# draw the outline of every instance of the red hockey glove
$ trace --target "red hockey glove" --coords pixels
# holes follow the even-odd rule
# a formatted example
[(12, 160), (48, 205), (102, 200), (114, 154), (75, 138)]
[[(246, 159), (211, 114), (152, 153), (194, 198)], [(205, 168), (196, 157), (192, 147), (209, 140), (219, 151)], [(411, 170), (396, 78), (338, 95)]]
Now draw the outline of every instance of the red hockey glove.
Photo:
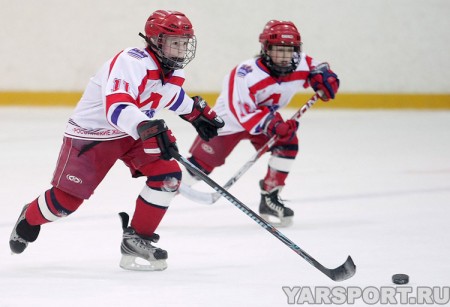
[(269, 137), (276, 135), (279, 137), (278, 142), (287, 142), (291, 140), (295, 135), (299, 125), (298, 122), (293, 119), (291, 119), (284, 121), (280, 114), (277, 112), (270, 116), (270, 114), (266, 121), (263, 132)]
[(161, 119), (153, 120), (141, 122), (137, 127), (137, 131), (140, 137), (143, 142), (144, 152), (152, 156), (160, 158), (164, 160), (169, 160), (173, 157), (170, 153), (170, 149), (174, 149), (178, 153), (178, 149), (176, 143), (176, 139), (165, 123), (165, 121)]
[(201, 138), (206, 141), (218, 135), (217, 130), (224, 126), (224, 121), (208, 106), (206, 102), (202, 97), (198, 96), (191, 97), (194, 101), (194, 106), (192, 112), (188, 114), (182, 115), (180, 117), (189, 122), (194, 126), (198, 133)]
[(337, 76), (329, 67), (328, 63), (321, 63), (312, 70), (309, 75), (309, 80), (310, 84), (314, 91), (319, 93), (320, 98), (324, 101), (327, 101), (331, 99), (334, 99), (339, 87), (340, 82)]

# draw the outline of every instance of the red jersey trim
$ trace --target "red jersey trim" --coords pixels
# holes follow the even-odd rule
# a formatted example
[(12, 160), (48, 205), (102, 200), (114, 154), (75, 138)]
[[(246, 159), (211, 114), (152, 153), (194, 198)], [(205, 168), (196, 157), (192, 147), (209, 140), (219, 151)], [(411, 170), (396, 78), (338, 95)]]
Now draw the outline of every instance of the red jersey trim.
[(126, 93), (116, 93), (106, 96), (106, 109), (107, 113), (111, 106), (116, 103), (125, 102), (136, 104), (136, 102), (134, 98), (128, 94)]
[(123, 50), (119, 52), (112, 60), (109, 67), (108, 78), (110, 74), (117, 59), (123, 52)]
[(230, 75), (228, 93), (228, 101), (230, 109), (232, 112), (235, 118), (240, 122), (236, 111), (234, 107), (233, 100), (234, 85), (236, 70), (237, 70), (237, 66), (231, 71)]
[(185, 80), (184, 78), (176, 76), (172, 76), (168, 81), (168, 83), (181, 87), (182, 87), (183, 84)]

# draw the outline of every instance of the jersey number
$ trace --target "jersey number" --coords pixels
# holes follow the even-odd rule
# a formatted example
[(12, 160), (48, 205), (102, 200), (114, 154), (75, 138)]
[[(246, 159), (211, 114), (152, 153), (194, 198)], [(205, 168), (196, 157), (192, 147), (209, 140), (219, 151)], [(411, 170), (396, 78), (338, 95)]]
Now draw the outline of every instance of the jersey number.
[(121, 86), (123, 86), (123, 90), (128, 93), (129, 91), (129, 83), (123, 80), (119, 79), (114, 79), (113, 92), (115, 92), (121, 89)]

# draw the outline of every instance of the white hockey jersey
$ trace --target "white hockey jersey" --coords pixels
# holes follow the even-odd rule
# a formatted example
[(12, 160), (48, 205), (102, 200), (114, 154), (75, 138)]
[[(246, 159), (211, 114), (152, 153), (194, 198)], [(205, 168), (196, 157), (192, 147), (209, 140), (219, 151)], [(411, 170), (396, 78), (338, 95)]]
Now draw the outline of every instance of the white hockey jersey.
[(219, 135), (224, 135), (236, 133), (245, 130), (254, 135), (262, 133), (262, 126), (266, 118), (271, 112), (275, 112), (279, 109), (287, 105), (295, 94), (299, 91), (309, 86), (307, 79), (311, 68), (316, 66), (320, 63), (303, 53), (301, 53), (301, 60), (295, 71), (289, 75), (277, 78), (270, 76), (268, 69), (264, 66), (260, 58), (252, 58), (241, 63), (230, 72), (224, 79), (222, 90), (217, 100), (214, 110), (226, 123), (224, 127), (219, 130)]
[(135, 139), (139, 138), (136, 128), (139, 123), (154, 117), (159, 110), (166, 108), (180, 115), (190, 113), (193, 108), (193, 100), (184, 91), (182, 87), (184, 80), (184, 70), (176, 70), (169, 76), (164, 77), (160, 66), (154, 54), (147, 49), (139, 48), (127, 48), (105, 63), (89, 82), (78, 104), (68, 122), (65, 132), (65, 136), (78, 139), (99, 140), (111, 140), (131, 136)]

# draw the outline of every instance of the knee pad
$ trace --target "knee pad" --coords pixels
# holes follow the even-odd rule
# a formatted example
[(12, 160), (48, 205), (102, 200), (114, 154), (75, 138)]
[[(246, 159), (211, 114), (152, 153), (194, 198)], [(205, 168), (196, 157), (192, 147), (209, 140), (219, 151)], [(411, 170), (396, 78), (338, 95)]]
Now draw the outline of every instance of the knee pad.
[(299, 150), (298, 139), (296, 136), (292, 141), (294, 141), (288, 144), (284, 144), (276, 145), (271, 148), (271, 151), (273, 156), (277, 156), (282, 158), (293, 159), (297, 156)]
[(45, 222), (51, 222), (57, 220), (70, 214), (77, 210), (79, 206), (83, 203), (83, 199), (73, 196), (59, 189), (60, 188), (53, 187), (42, 194), (34, 201), (37, 205), (30, 205), (29, 210), (27, 210), (27, 220), (29, 217), (33, 220), (39, 221), (39, 225)]
[(179, 187), (181, 179), (181, 170), (178, 164), (175, 160), (159, 160), (158, 163), (153, 163), (144, 169), (145, 172), (143, 173), (147, 178), (146, 184), (149, 188), (160, 191), (176, 192)]
[(177, 193), (181, 180), (182, 175), (181, 170), (177, 162), (173, 160), (168, 161), (164, 160), (159, 160), (158, 163), (153, 163), (144, 169), (147, 179), (146, 184), (140, 194), (140, 198), (147, 203), (162, 207), (168, 207), (171, 200)]
[(272, 148), (272, 154), (269, 160), (269, 167), (275, 170), (287, 173), (290, 169), (298, 153), (298, 143), (276, 146)]

